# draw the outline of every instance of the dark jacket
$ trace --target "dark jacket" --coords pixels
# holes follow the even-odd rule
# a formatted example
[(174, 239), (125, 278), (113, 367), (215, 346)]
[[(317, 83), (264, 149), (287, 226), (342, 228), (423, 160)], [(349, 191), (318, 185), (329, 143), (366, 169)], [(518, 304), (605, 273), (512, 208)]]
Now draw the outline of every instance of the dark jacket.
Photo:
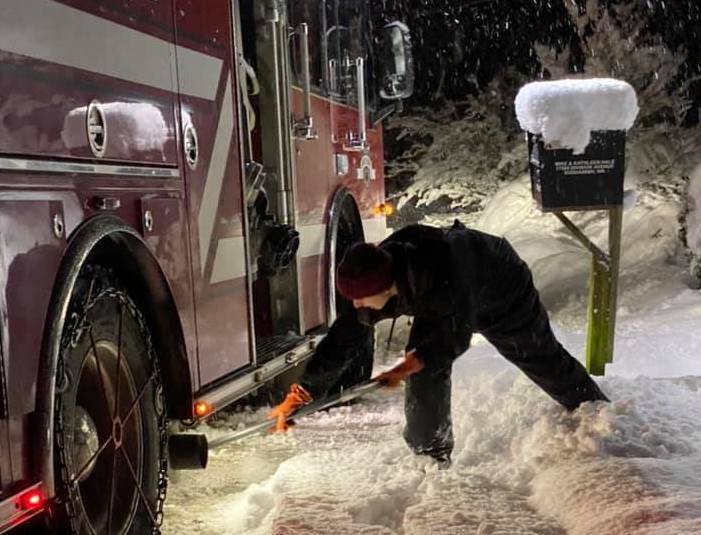
[(442, 368), (468, 349), (473, 331), (506, 334), (518, 329), (524, 315), (538, 298), (532, 290), (530, 270), (505, 239), (467, 228), (456, 221), (452, 227), (445, 229), (421, 225), (410, 225), (390, 235), (379, 245), (392, 255), (394, 275), (399, 295), (391, 299), (381, 311), (361, 309), (336, 320), (308, 365), (303, 384), (318, 394), (326, 390), (319, 385), (328, 385), (354, 357), (354, 346), (366, 333), (361, 324), (375, 324), (378, 320), (406, 315), (414, 317), (407, 349), (415, 349), (427, 368)]
[(518, 328), (525, 307), (530, 309), (532, 298), (530, 270), (505, 239), (467, 228), (457, 221), (451, 228), (443, 229), (420, 225), (411, 225), (392, 234), (379, 245), (391, 253), (394, 261), (396, 281), (399, 293), (398, 312), (415, 317), (406, 349), (415, 349), (426, 366), (441, 366), (453, 360), (468, 349), (472, 332), (507, 333)]

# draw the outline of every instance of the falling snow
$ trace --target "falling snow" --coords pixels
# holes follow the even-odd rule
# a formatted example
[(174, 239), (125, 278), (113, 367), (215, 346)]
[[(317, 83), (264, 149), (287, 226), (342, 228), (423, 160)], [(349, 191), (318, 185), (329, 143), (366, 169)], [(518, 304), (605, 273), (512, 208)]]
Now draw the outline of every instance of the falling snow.
[[(600, 0), (531, 2), (382, 0), (382, 17), (405, 20), (412, 29), (418, 75), (415, 114), (392, 118), (397, 144), (407, 143), (405, 153), (388, 164), (389, 178), (403, 183), (392, 192), (400, 210), (425, 223), (446, 224), (456, 217), (487, 232), (506, 236), (533, 270), (534, 278), (560, 340), (578, 359), (583, 359), (586, 336), (587, 279), (591, 258), (552, 216), (538, 211), (531, 197), (524, 138), (516, 132), (513, 102), (518, 79), (608, 76), (628, 81), (638, 92), (641, 113), (629, 139), (626, 203), (615, 359), (598, 382), (613, 401), (608, 404), (585, 404), (572, 414), (561, 409), (481, 339), (454, 364), (452, 400), (456, 443), (451, 469), (439, 471), (432, 461), (411, 454), (401, 437), (404, 418), (402, 389), (379, 391), (356, 403), (302, 419), (288, 435), (256, 437), (213, 451), (207, 471), (173, 473), (165, 510), (164, 534), (239, 535), (295, 534), (668, 535), (701, 534), (701, 297), (693, 273), (689, 272), (689, 254), (701, 259), (701, 170), (692, 171), (699, 157), (700, 48), (701, 4), (693, 1), (604, 2)], [(267, 410), (229, 414), (198, 430), (213, 438), (261, 419)], [(377, 371), (391, 365), (399, 355), (409, 327), (401, 320), (389, 351), (385, 349), (388, 325), (379, 325)], [(606, 244), (608, 225), (601, 211), (572, 214), (574, 222), (597, 244)]]

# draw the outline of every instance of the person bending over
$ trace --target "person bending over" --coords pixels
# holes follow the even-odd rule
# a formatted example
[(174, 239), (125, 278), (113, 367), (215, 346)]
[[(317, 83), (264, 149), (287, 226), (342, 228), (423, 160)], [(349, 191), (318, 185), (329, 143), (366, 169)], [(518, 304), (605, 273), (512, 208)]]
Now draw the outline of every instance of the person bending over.
[(608, 400), (584, 368), (555, 338), (545, 309), (534, 286), (530, 269), (505, 239), (467, 228), (457, 221), (452, 227), (444, 229), (422, 225), (411, 225), (395, 232), (378, 245), (356, 243), (347, 251), (337, 269), (337, 286), (340, 293), (353, 304), (353, 308), (335, 321), (311, 358), (299, 384), (293, 385), (285, 400), (269, 414), (278, 420), (278, 429), (285, 429), (285, 419), (298, 408), (312, 399), (326, 396), (343, 375), (356, 364), (353, 359), (366, 358), (369, 331), (378, 320), (406, 315), (414, 317), (404, 358), (398, 365), (374, 378), (387, 386), (394, 386), (405, 379), (405, 441), (416, 454), (428, 455), (448, 466), (454, 443), (451, 420), (451, 371), (453, 361), (467, 350), (473, 333), (480, 333), (505, 357), (570, 412), (586, 401)]

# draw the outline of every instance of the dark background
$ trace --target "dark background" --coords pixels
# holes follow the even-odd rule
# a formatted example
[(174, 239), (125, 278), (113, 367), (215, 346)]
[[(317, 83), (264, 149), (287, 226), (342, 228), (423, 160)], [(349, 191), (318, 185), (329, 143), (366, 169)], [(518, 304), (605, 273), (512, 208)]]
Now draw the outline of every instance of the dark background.
[[(460, 100), (469, 95), (478, 95), (496, 75), (509, 66), (531, 79), (541, 78), (543, 73), (533, 47), (537, 41), (559, 50), (568, 45), (571, 51), (570, 70), (574, 73), (581, 69), (586, 60), (582, 53), (581, 40), (563, 2), (576, 2), (582, 13), (587, 8), (585, 0), (380, 0), (383, 9), (372, 9), (378, 14), (377, 27), (393, 20), (403, 20), (412, 30), (416, 71), (415, 93), (408, 106), (439, 106), (446, 100)], [(701, 2), (697, 0), (601, 0), (600, 5), (611, 8), (619, 4), (634, 4), (636, 11), (645, 22), (643, 32), (638, 41), (642, 46), (658, 36), (672, 52), (684, 48), (688, 59), (679, 71), (679, 83), (701, 74), (701, 46), (698, 27), (701, 22)], [(701, 102), (701, 83), (696, 81), (690, 85), (690, 95), (694, 104), (687, 113), (684, 126), (698, 125)]]

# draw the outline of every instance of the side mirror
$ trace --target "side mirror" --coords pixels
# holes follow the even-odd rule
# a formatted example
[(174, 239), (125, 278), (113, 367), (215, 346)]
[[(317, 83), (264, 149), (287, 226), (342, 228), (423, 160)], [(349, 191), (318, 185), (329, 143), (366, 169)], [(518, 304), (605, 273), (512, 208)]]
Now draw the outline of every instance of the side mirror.
[(388, 24), (384, 27), (383, 36), (384, 45), (383, 50), (383, 67), (382, 86), (380, 90), (380, 96), (386, 100), (399, 100), (408, 98), (413, 94), (414, 82), (414, 66), (410, 32), (408, 27), (402, 22), (396, 21)]

